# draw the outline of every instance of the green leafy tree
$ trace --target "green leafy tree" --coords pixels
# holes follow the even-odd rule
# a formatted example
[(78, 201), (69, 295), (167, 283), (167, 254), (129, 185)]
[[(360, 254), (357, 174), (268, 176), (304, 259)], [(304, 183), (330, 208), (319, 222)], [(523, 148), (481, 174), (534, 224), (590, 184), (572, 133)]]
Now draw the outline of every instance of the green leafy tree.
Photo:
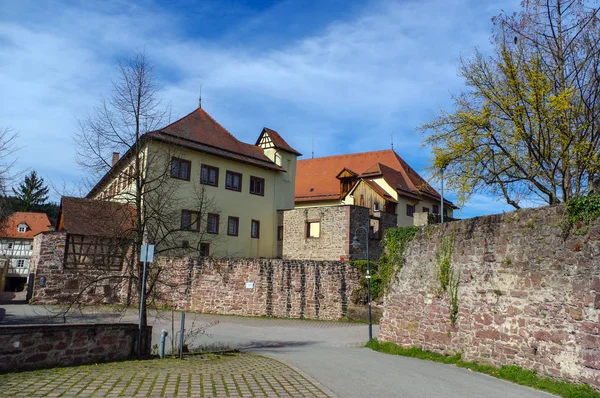
[(19, 209), (22, 211), (41, 211), (48, 200), (48, 196), (49, 188), (44, 183), (43, 178), (39, 177), (35, 171), (32, 171), (27, 177), (26, 175), (24, 181), (19, 185), (18, 189), (13, 188), (13, 191), (19, 202)]
[(454, 97), (454, 112), (443, 112), (431, 122), (420, 127), (425, 134), (425, 144), (432, 147), (434, 158), (432, 170), (444, 170), (445, 182), (459, 193), (459, 201), (464, 202), (472, 193), (487, 193), (502, 198), (515, 208), (519, 208), (523, 200), (554, 204), (591, 192), (600, 174), (600, 8), (590, 6), (591, 2), (582, 0), (524, 0), (521, 12), (511, 15), (501, 14), (494, 18), (493, 53), (488, 55), (476, 50), (471, 58), (460, 58), (459, 73), (465, 80), (467, 90)]

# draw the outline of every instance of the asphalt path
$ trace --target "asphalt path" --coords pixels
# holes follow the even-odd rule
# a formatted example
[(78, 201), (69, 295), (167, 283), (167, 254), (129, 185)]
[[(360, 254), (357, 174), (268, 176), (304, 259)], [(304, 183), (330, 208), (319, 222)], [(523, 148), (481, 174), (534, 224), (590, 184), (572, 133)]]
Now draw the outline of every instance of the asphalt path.
[[(279, 360), (312, 377), (340, 397), (433, 397), (461, 397), (522, 398), (551, 397), (548, 394), (454, 366), (416, 359), (382, 354), (362, 347), (368, 338), (368, 326), (360, 324), (303, 320), (276, 319), (210, 315), (187, 313), (186, 318), (186, 330), (196, 334), (187, 341), (192, 349), (219, 349), (234, 348), (259, 354)], [(66, 319), (52, 317), (52, 308), (24, 305), (0, 305), (0, 325), (11, 324), (61, 323)], [(68, 317), (66, 322), (118, 322), (137, 323), (138, 317), (135, 311), (109, 312), (105, 308), (95, 311), (88, 310)], [(153, 327), (153, 343), (158, 343), (161, 330), (165, 329), (169, 333), (166, 347), (170, 348), (174, 329), (176, 339), (180, 323), (180, 313), (168, 311), (149, 312), (149, 322)], [(379, 331), (375, 325), (374, 336)]]

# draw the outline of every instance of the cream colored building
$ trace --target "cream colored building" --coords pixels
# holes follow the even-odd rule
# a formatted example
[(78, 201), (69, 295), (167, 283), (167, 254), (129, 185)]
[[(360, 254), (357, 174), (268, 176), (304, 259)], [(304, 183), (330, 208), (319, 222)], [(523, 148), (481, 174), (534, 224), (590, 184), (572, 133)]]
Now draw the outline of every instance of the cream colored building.
[[(397, 226), (411, 226), (414, 222), (414, 214), (422, 212), (437, 214), (441, 213), (441, 196), (423, 178), (392, 150), (377, 151), (299, 160), (296, 171), (295, 208), (329, 206), (344, 204), (371, 208), (371, 215), (383, 212), (397, 215)], [(456, 206), (445, 199), (443, 209), (444, 217), (452, 217)]]
[[(300, 154), (288, 145), (276, 131), (264, 127), (254, 145), (241, 142), (211, 117), (205, 110), (198, 108), (187, 116), (161, 129), (144, 135), (140, 140), (143, 150), (137, 160), (145, 182), (144, 208), (147, 213), (161, 207), (162, 218), (169, 217), (173, 229), (167, 233), (169, 241), (182, 249), (196, 248), (201, 256), (232, 257), (279, 257), (278, 242), (280, 233), (278, 212), (294, 207), (296, 159)], [(112, 168), (89, 193), (87, 197), (101, 200), (130, 201), (137, 196), (132, 193), (136, 190), (135, 156), (130, 152), (120, 158), (115, 154)]]

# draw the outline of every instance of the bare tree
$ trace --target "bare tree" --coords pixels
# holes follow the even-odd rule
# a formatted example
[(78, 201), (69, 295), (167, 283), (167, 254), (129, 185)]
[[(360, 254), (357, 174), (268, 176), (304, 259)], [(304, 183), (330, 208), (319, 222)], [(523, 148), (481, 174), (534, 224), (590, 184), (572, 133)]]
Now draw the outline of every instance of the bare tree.
[(18, 135), (11, 128), (0, 128), (0, 230), (4, 225), (4, 223), (12, 210), (9, 205), (7, 198), (7, 189), (13, 178), (11, 171), (14, 161), (12, 158), (17, 149), (15, 145)]
[[(78, 163), (89, 173), (88, 178), (91, 188), (88, 198), (116, 201), (128, 204), (132, 208), (129, 230), (122, 233), (131, 237), (133, 259), (126, 262), (124, 274), (119, 284), (125, 279), (134, 282), (137, 297), (141, 297), (143, 266), (136, 255), (144, 243), (156, 244), (156, 255), (196, 255), (200, 254), (202, 234), (195, 234), (193, 243), (186, 239), (186, 229), (198, 230), (201, 223), (205, 223), (208, 212), (215, 213), (216, 209), (211, 199), (207, 197), (204, 186), (197, 186), (197, 198), (190, 198), (181, 188), (180, 182), (172, 178), (173, 170), (172, 158), (182, 150), (175, 145), (154, 141), (150, 133), (158, 130), (167, 124), (169, 112), (167, 107), (162, 106), (152, 66), (146, 54), (138, 51), (131, 59), (119, 63), (119, 78), (113, 82), (112, 95), (104, 99), (93, 111), (80, 121), (80, 129), (75, 136)], [(148, 281), (145, 293), (146, 299), (151, 298), (156, 285), (160, 283), (161, 272), (160, 267), (154, 265), (148, 271)], [(189, 209), (190, 216), (182, 226), (182, 209)], [(115, 152), (125, 154), (115, 163)], [(144, 304), (143, 325), (147, 323), (146, 308)]]

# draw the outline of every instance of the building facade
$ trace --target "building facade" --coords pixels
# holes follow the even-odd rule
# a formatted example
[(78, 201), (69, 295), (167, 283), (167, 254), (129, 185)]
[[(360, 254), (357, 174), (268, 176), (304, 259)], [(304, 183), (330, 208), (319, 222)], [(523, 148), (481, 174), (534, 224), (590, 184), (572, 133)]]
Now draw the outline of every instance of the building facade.
[[(278, 248), (278, 212), (294, 207), (296, 159), (300, 154), (288, 145), (276, 131), (264, 127), (254, 145), (239, 141), (202, 109), (198, 108), (187, 116), (159, 130), (145, 134), (140, 140), (143, 150), (134, 155), (131, 151), (120, 158), (115, 154), (112, 168), (87, 195), (90, 199), (131, 202), (140, 197), (143, 201), (144, 217), (159, 219), (162, 230), (153, 235), (158, 247), (178, 248), (184, 253), (187, 248), (195, 250), (202, 256), (231, 257), (276, 257), (281, 254)], [(136, 190), (144, 191), (141, 195)]]
[(49, 230), (51, 226), (49, 219), (45, 213), (26, 212), (16, 212), (9, 217), (4, 228), (0, 233), (0, 296), (6, 296), (10, 299), (18, 298), (24, 301), (31, 272), (30, 265), (32, 253), (33, 238), (36, 234)]
[[(436, 214), (441, 214), (441, 195), (398, 155), (392, 150), (377, 151), (300, 160), (297, 165), (295, 203), (295, 208), (347, 205), (352, 205), (369, 208), (372, 216), (379, 213), (395, 214), (398, 226), (410, 226), (414, 224), (414, 214), (422, 212)], [(444, 200), (443, 212), (446, 217), (451, 217), (456, 206), (449, 201)]]

